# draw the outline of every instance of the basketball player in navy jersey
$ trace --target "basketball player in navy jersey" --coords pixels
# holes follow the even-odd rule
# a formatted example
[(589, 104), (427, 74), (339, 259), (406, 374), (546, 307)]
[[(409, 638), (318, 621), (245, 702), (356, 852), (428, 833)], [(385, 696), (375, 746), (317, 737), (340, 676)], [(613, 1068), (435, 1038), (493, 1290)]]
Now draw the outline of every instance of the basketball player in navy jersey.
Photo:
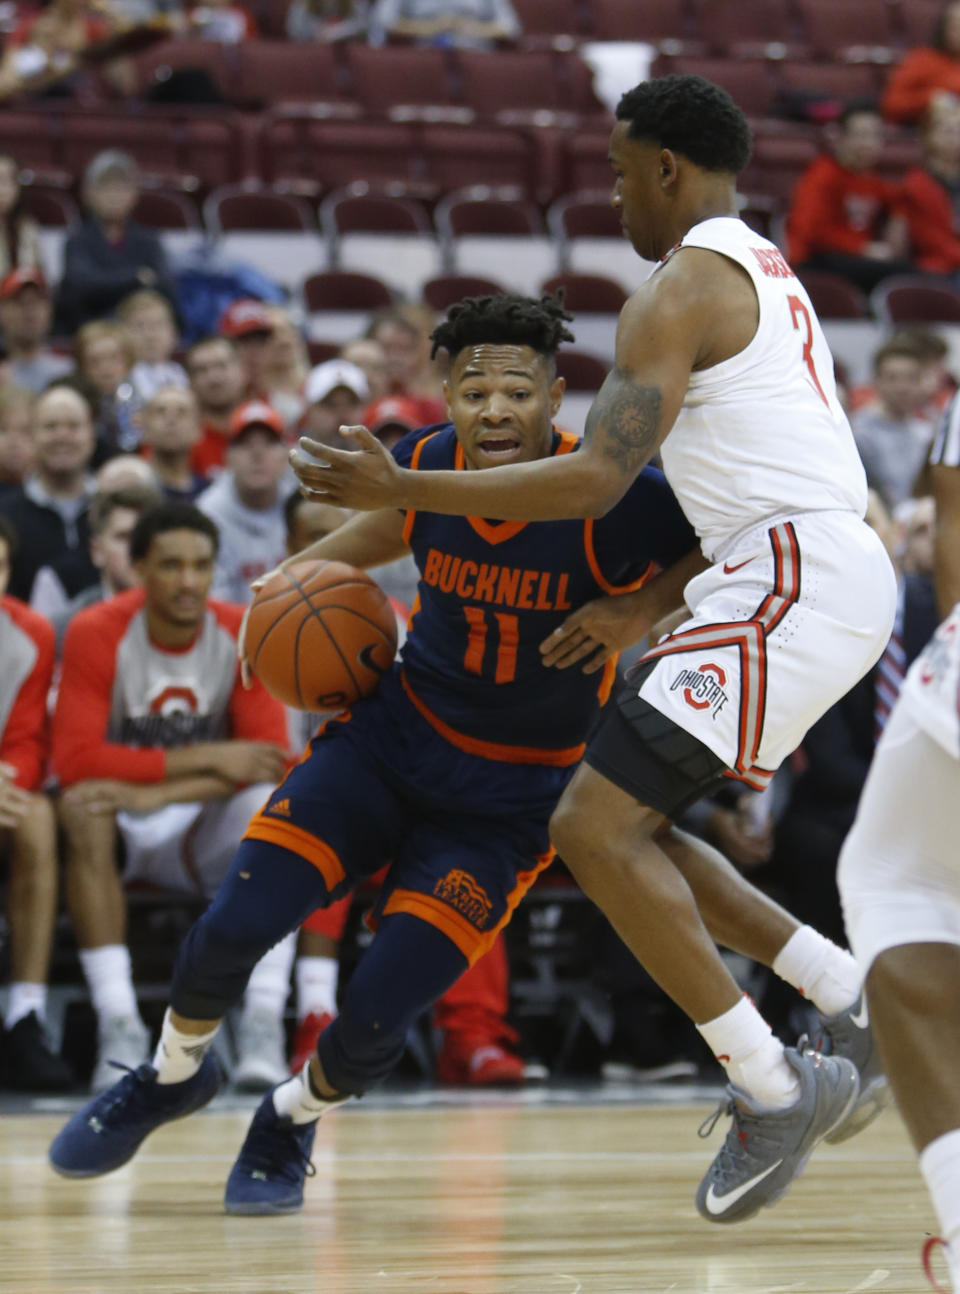
[[(125, 1163), (151, 1129), (208, 1102), (221, 1084), (217, 1062), (208, 1049), (220, 1019), (239, 997), (259, 956), (306, 918), (390, 863), (376, 906), (377, 934), (350, 982), (340, 1015), (321, 1035), (317, 1053), (298, 1075), (274, 1089), (258, 1110), (227, 1186), (226, 1209), (235, 1213), (274, 1213), (300, 1208), (316, 1118), (350, 1095), (360, 1095), (393, 1070), (413, 1022), (490, 947), (523, 895), (552, 857), (546, 825), (612, 687), (614, 661), (598, 676), (545, 668), (539, 647), (571, 611), (601, 596), (638, 593), (637, 635), (677, 604), (686, 578), (702, 565), (695, 538), (659, 472), (640, 473), (622, 505), (601, 522), (499, 523), (392, 510), (353, 518), (295, 559), (328, 558), (370, 568), (412, 551), (420, 572), (419, 594), (401, 659), (374, 694), (326, 725), (311, 743), (309, 756), (294, 769), (251, 822), (230, 874), (180, 950), (161, 1038), (152, 1063), (129, 1073), (72, 1118), (50, 1147), (52, 1165), (64, 1175), (93, 1176)], [(552, 427), (565, 386), (556, 374), (555, 351), (569, 335), (560, 303), (500, 295), (466, 302), (454, 308), (434, 339), (452, 355), (447, 395), (452, 422), (412, 433), (394, 447), (397, 462), (421, 474), (446, 469), (471, 475), (496, 465), (571, 454), (577, 439)]]
[[(328, 502), (363, 509), (403, 508), (498, 519), (602, 518), (621, 507), (643, 467), (656, 452), (710, 564), (684, 590), (690, 617), (645, 657), (602, 722), (552, 818), (551, 837), (565, 861), (647, 970), (695, 1023), (730, 1079), (728, 1136), (696, 1193), (704, 1218), (725, 1224), (749, 1217), (784, 1193), (821, 1138), (845, 1138), (878, 1112), (885, 1087), (854, 960), (814, 932), (757, 908), (757, 895), (717, 853), (676, 833), (672, 821), (725, 776), (762, 789), (812, 724), (874, 665), (888, 642), (896, 611), (896, 582), (888, 555), (864, 521), (867, 483), (834, 382), (832, 357), (808, 296), (778, 248), (739, 219), (735, 179), (749, 162), (751, 139), (744, 115), (725, 91), (698, 76), (668, 76), (641, 83), (621, 98), (609, 142), (613, 207), (633, 248), (656, 267), (620, 312), (614, 363), (588, 415), (582, 452), (535, 462), (509, 462), (496, 472), (411, 472), (383, 452), (366, 429), (354, 429), (355, 450), (303, 445), (293, 462), (302, 483)], [(783, 1047), (722, 963), (714, 940), (770, 965), (828, 1015), (823, 1037), (835, 1054)], [(623, 642), (591, 612), (572, 616), (559, 638), (566, 659)]]

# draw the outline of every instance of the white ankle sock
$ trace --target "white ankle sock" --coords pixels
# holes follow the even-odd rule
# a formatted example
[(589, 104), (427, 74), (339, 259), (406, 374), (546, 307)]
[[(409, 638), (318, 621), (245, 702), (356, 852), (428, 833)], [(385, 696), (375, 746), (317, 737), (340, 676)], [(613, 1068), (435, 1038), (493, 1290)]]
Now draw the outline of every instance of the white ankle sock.
[(243, 1010), (245, 1015), (251, 1012), (265, 1012), (276, 1018), (282, 1018), (290, 987), (290, 976), (296, 949), (297, 932), (293, 931), (269, 950), (254, 966), (243, 998)]
[(43, 1023), (47, 996), (47, 984), (21, 981), (11, 983), (9, 987), (8, 1004), (4, 1023), (8, 1030), (32, 1012), (36, 1014), (39, 1021)]
[(941, 1235), (949, 1247), (948, 1259), (954, 1289), (960, 1289), (960, 1128), (942, 1135), (927, 1145), (920, 1155), (920, 1167), (938, 1217)]
[(856, 1002), (862, 987), (862, 974), (853, 956), (809, 926), (801, 926), (791, 937), (774, 960), (772, 968), (775, 974), (793, 986), (825, 1015), (830, 1016), (840, 1013)]
[(205, 1034), (184, 1033), (174, 1026), (171, 1019), (171, 1009), (167, 1007), (159, 1041), (151, 1063), (157, 1071), (157, 1083), (162, 1084), (172, 1084), (186, 1081), (197, 1073), (217, 1031), (217, 1027)]
[(345, 1097), (327, 1098), (317, 1095), (309, 1078), (310, 1065), (306, 1064), (298, 1074), (280, 1084), (272, 1091), (271, 1098), (277, 1114), (289, 1116), (295, 1124), (307, 1123), (317, 1119), (336, 1105), (341, 1104)]
[(107, 945), (95, 948), (79, 950), (79, 959), (89, 988), (93, 1006), (100, 1020), (116, 1016), (131, 1016), (139, 1020), (139, 1015), (133, 983), (131, 962), (129, 951), (125, 945)]
[(338, 962), (335, 958), (316, 956), (300, 956), (295, 963), (295, 974), (298, 1020), (304, 1020), (308, 1014), (336, 1014), (336, 994), (338, 978)]
[(744, 1092), (759, 1109), (784, 1109), (794, 1104), (800, 1095), (800, 1079), (785, 1061), (783, 1047), (748, 997), (744, 996), (735, 1006), (719, 1017), (696, 1027), (726, 1071), (731, 1084)]

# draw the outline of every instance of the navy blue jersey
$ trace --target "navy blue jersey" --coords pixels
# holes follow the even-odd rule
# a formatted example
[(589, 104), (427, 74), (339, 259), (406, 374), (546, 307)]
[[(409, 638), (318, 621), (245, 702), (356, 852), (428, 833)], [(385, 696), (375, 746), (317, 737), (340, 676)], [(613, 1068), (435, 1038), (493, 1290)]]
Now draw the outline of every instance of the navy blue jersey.
[[(647, 467), (619, 503), (603, 519), (542, 522), (495, 521), (411, 511), (406, 514), (404, 534), (420, 573), (419, 590), (402, 656), (401, 682), (410, 700), (437, 730), (462, 749), (493, 759), (564, 766), (576, 763), (613, 682), (614, 661), (600, 674), (586, 675), (577, 667), (561, 670), (543, 667), (539, 645), (574, 609), (599, 596), (633, 591), (659, 568), (672, 564), (696, 546), (696, 538), (660, 471)], [(396, 444), (393, 452), (400, 465), (422, 471), (465, 468), (465, 460), (451, 424), (415, 431)], [(579, 443), (575, 436), (553, 431), (552, 454), (574, 452)]]

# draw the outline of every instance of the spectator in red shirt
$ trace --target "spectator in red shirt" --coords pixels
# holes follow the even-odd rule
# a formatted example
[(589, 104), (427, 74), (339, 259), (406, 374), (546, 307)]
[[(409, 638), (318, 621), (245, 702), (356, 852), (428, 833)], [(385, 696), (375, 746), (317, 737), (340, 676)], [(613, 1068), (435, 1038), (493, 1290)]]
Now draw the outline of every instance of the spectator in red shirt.
[(820, 155), (796, 184), (787, 223), (790, 262), (799, 269), (825, 270), (842, 276), (868, 292), (887, 276), (916, 269), (905, 257), (906, 231), (898, 188), (876, 171), (884, 145), (883, 122), (873, 105), (856, 104), (846, 108), (833, 132), (833, 155)]
[(14, 528), (0, 516), (0, 677), (0, 855), (6, 863), (11, 980), (0, 1048), (0, 1080), (6, 1086), (31, 1091), (60, 1091), (71, 1087), (74, 1079), (67, 1065), (51, 1049), (43, 1030), (50, 956), (57, 902), (57, 845), (55, 819), (50, 800), (41, 792), (48, 756), (47, 700), (54, 664), (54, 634), (50, 624), (19, 601), (5, 595), (14, 545)]
[[(248, 691), (241, 684), (235, 648), (242, 608), (208, 599), (219, 539), (214, 523), (190, 504), (166, 503), (145, 514), (134, 528), (129, 551), (142, 586), (78, 613), (66, 633), (60, 690), (53, 724), (53, 766), (62, 788), (61, 819), (65, 835), (68, 903), (98, 1023), (98, 1057), (92, 1081), (95, 1090), (112, 1082), (111, 1058), (135, 1067), (147, 1060), (149, 1035), (139, 1016), (125, 936), (125, 882), (148, 882), (209, 898), (221, 882), (248, 821), (287, 767), (286, 715), (258, 682)], [(281, 1025), (293, 952), (292, 939), (272, 950), (256, 971), (241, 1030), (239, 1079), (268, 1086), (286, 1074)], [(123, 878), (117, 869), (117, 834), (125, 841)]]
[(931, 109), (927, 114), (922, 135), (925, 166), (912, 168), (905, 177), (902, 191), (912, 256), (921, 269), (940, 274), (952, 274), (960, 270), (960, 230), (957, 225), (960, 208), (960, 102)]
[(211, 337), (196, 342), (187, 352), (185, 364), (198, 407), (201, 421), (201, 438), (192, 451), (190, 465), (195, 473), (210, 478), (224, 468), (230, 439), (229, 430), (232, 413), (243, 402), (246, 380), (243, 366), (233, 342), (225, 337)]
[(909, 51), (891, 73), (883, 97), (883, 113), (888, 120), (904, 124), (918, 123), (931, 107), (960, 98), (960, 2), (951, 0), (944, 5), (931, 36), (930, 44)]

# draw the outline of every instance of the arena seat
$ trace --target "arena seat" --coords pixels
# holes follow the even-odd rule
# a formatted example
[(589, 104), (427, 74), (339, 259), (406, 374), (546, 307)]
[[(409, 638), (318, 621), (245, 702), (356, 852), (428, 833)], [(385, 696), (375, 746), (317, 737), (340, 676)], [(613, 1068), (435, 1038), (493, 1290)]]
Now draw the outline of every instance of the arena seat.
[(864, 53), (879, 46), (888, 49), (896, 42), (891, 16), (891, 5), (873, 0), (843, 0), (842, 4), (833, 0), (796, 0), (804, 32), (815, 56), (824, 59), (844, 59), (859, 50)]
[(509, 283), (516, 290), (533, 293), (544, 277), (556, 268), (556, 248), (546, 235), (538, 207), (524, 198), (522, 191), (508, 187), (472, 186), (446, 195), (437, 205), (435, 219), (448, 270), (452, 272), (475, 275)]
[(370, 275), (344, 271), (328, 271), (310, 276), (302, 283), (302, 293), (307, 315), (306, 323), (308, 338), (330, 343), (342, 344), (362, 335), (373, 312), (390, 307), (396, 300), (387, 284)]
[(601, 275), (570, 273), (557, 274), (542, 283), (542, 291), (554, 294), (559, 289), (563, 289), (566, 307), (573, 313), (618, 314), (627, 300), (627, 293), (616, 281)]
[(155, 230), (177, 231), (200, 230), (201, 226), (200, 216), (196, 205), (192, 198), (182, 192), (152, 188), (146, 188), (141, 191), (132, 217), (140, 223)]
[(446, 311), (450, 306), (466, 297), (495, 294), (506, 290), (502, 284), (483, 277), (467, 275), (441, 275), (429, 280), (422, 285), (422, 299), (434, 310), (438, 312)]
[(367, 112), (384, 116), (402, 116), (403, 108), (410, 105), (453, 105), (455, 101), (450, 80), (449, 62), (445, 51), (431, 47), (373, 47), (360, 43), (348, 45), (347, 56), (354, 96)]
[(460, 125), (424, 125), (416, 128), (411, 165), (418, 176), (429, 183), (435, 193), (446, 193), (469, 185), (512, 186), (531, 194), (537, 192), (541, 171), (536, 133), (528, 135), (518, 130), (491, 127), (479, 128)]
[(257, 169), (264, 181), (309, 179), (323, 190), (343, 188), (361, 176), (371, 184), (409, 183), (415, 179), (416, 141), (411, 125), (397, 123), (354, 121), (336, 121), (316, 117), (308, 110), (279, 110), (263, 114), (259, 127)]
[(589, 31), (593, 40), (603, 40), (657, 42), (667, 39), (679, 41), (687, 39), (692, 35), (688, 22), (684, 0), (644, 0), (643, 4), (635, 0), (591, 0), (588, 11), (590, 16)]
[(436, 274), (440, 267), (440, 250), (424, 206), (411, 198), (396, 196), (372, 189), (366, 182), (360, 181), (354, 185), (328, 194), (320, 208), (321, 226), (327, 241), (331, 268), (362, 270), (380, 278), (405, 295), (417, 297), (423, 282)]
[(771, 44), (787, 46), (792, 43), (795, 33), (787, 0), (698, 0), (695, 9), (698, 31), (711, 53), (720, 53), (734, 57), (748, 56), (752, 53), (759, 54)]
[(579, 8), (576, 0), (550, 0), (549, 4), (541, 0), (513, 0), (513, 6), (521, 24), (524, 40), (534, 37), (543, 36), (554, 38), (558, 36), (575, 34), (581, 31)]
[(865, 295), (853, 284), (838, 275), (823, 271), (805, 270), (798, 277), (809, 295), (817, 315), (822, 319), (868, 319), (870, 315), (869, 303)]
[(922, 275), (897, 275), (882, 282), (871, 292), (870, 301), (877, 320), (888, 325), (923, 323), (960, 323), (960, 293), (946, 281), (934, 282)]
[(463, 100), (480, 118), (494, 118), (500, 110), (523, 109), (532, 110), (541, 109), (556, 111), (564, 106), (558, 63), (552, 51), (502, 51), (492, 59), (488, 53), (476, 51), (460, 51), (456, 60)]
[(66, 228), (79, 218), (79, 210), (77, 204), (68, 192), (41, 184), (29, 183), (21, 185), (21, 203), (23, 211), (44, 228)]
[(85, 112), (72, 108), (60, 118), (61, 137), (55, 147), (58, 164), (79, 175), (94, 155), (102, 150), (118, 148), (133, 154), (145, 173), (157, 178), (193, 177), (209, 187), (237, 180), (242, 170), (240, 130), (232, 114), (200, 115), (189, 110), (171, 111), (157, 109), (125, 115), (115, 112)]
[(225, 255), (251, 265), (272, 280), (292, 291), (297, 289), (306, 272), (326, 268), (327, 250), (309, 205), (300, 197), (267, 189), (258, 181), (245, 181), (240, 184), (222, 186), (211, 192), (204, 204), (204, 219), (208, 232), (217, 239), (219, 248)]
[(902, 28), (902, 42), (908, 47), (932, 45), (934, 33), (943, 10), (942, 0), (909, 0), (909, 2), (901, 5), (899, 17)]
[(230, 96), (245, 103), (273, 104), (283, 102), (298, 102), (329, 101), (348, 106), (349, 101), (343, 92), (340, 75), (333, 46), (321, 43), (297, 44), (282, 40), (249, 40), (239, 46), (239, 74), (236, 89)]
[(574, 349), (561, 348), (556, 354), (557, 374), (565, 379), (568, 392), (596, 392), (607, 376), (608, 366), (601, 360), (590, 354)]
[(814, 62), (807, 63), (786, 61), (777, 66), (777, 77), (783, 89), (793, 95), (808, 96), (813, 99), (835, 100), (841, 103), (875, 99), (879, 91), (879, 69), (868, 63), (836, 63)]
[(205, 72), (225, 100), (232, 101), (235, 97), (237, 81), (237, 48), (218, 41), (194, 39), (184, 40), (171, 39), (154, 45), (135, 57), (134, 62), (138, 78), (140, 96), (146, 94), (152, 87), (165, 81), (173, 73), (189, 68), (197, 68)]
[(548, 213), (548, 226), (558, 246), (560, 263), (563, 270), (584, 274), (599, 274), (615, 281), (628, 292), (642, 282), (648, 271), (624, 235), (618, 216), (611, 207), (609, 190), (596, 190), (567, 195), (552, 203)]
[(759, 60), (712, 58), (703, 58), (686, 55), (666, 57), (662, 55), (654, 62), (653, 75), (670, 73), (699, 75), (723, 87), (748, 116), (764, 116), (771, 112), (775, 98), (776, 86), (767, 62)]

